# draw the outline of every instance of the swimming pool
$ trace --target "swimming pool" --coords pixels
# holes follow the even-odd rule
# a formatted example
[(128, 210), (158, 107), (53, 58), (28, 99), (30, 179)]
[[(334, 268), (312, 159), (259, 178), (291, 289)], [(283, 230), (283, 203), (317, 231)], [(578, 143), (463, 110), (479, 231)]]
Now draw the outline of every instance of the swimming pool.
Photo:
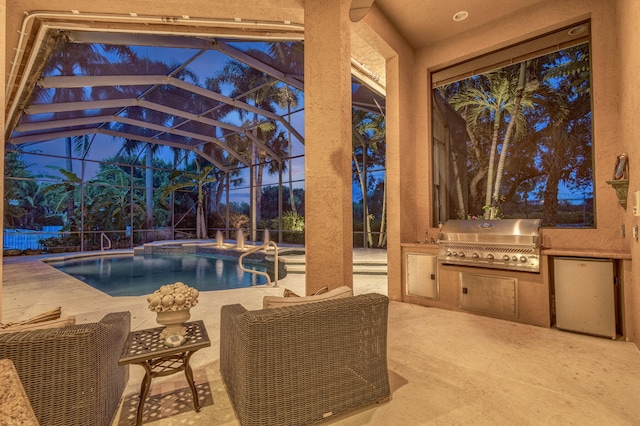
[[(228, 259), (205, 254), (164, 254), (154, 255), (100, 256), (52, 262), (48, 264), (78, 279), (99, 290), (112, 296), (134, 296), (151, 294), (162, 285), (180, 281), (201, 291), (217, 290), (248, 287), (267, 283), (265, 277), (244, 272), (239, 268), (237, 259)], [(266, 265), (258, 263), (251, 263), (244, 261), (244, 268), (265, 272)]]

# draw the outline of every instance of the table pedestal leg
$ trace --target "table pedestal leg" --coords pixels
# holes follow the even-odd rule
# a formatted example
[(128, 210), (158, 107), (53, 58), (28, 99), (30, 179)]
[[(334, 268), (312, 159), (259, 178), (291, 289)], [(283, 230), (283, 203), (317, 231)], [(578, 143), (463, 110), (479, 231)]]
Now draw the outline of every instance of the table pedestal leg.
[(194, 407), (196, 412), (200, 412), (200, 407), (196, 388), (194, 383), (193, 374), (192, 370), (189, 363), (191, 355), (195, 352), (187, 352), (184, 362), (185, 372), (186, 379), (191, 389), (192, 393)]
[(143, 408), (150, 389), (152, 374), (151, 368), (147, 362), (141, 364), (145, 370), (145, 375), (141, 385), (140, 398), (137, 411), (136, 424), (138, 426), (142, 425)]

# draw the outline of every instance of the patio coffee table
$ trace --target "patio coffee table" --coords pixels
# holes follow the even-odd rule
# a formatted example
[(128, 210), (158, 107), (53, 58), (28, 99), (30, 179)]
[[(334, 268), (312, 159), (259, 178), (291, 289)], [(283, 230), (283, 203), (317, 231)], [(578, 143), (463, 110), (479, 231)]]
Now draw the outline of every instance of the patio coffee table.
[(141, 385), (140, 398), (137, 413), (136, 425), (141, 425), (144, 404), (149, 391), (152, 378), (170, 375), (184, 370), (186, 378), (192, 392), (194, 407), (196, 412), (200, 411), (197, 393), (193, 378), (193, 373), (189, 363), (191, 356), (198, 350), (211, 345), (206, 329), (202, 320), (184, 323), (186, 330), (185, 341), (182, 345), (175, 347), (167, 347), (160, 335), (164, 327), (133, 331), (129, 333), (118, 362), (119, 365), (132, 364), (141, 365), (145, 370), (145, 376)]

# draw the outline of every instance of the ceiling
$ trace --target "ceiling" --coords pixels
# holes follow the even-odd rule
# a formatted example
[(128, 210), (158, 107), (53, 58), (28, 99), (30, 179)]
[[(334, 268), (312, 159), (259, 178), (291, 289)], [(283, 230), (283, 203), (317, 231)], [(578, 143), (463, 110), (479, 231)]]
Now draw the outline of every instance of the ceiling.
[[(107, 8), (80, 0), (63, 0), (55, 3), (58, 10), (52, 11), (48, 0), (17, 0), (7, 3), (6, 63), (7, 67), (7, 97), (5, 138), (8, 143), (19, 144), (94, 133), (192, 149), (222, 169), (227, 167), (218, 151), (225, 151), (227, 158), (239, 157), (220, 134), (209, 134), (207, 128), (221, 128), (225, 133), (241, 133), (253, 139), (251, 127), (243, 129), (236, 123), (225, 122), (210, 111), (231, 105), (260, 114), (263, 119), (277, 121), (303, 143), (303, 137), (282, 118), (252, 109), (245, 97), (232, 98), (173, 77), (181, 68), (180, 64), (162, 73), (114, 73), (97, 76), (75, 75), (72, 80), (44, 74), (49, 56), (65, 40), (73, 43), (156, 46), (168, 49), (182, 47), (193, 49), (194, 55), (186, 61), (196, 61), (198, 57), (216, 51), (242, 62), (293, 88), (303, 90), (304, 76), (288, 72), (285, 64), (261, 58), (233, 44), (236, 35), (249, 39), (300, 41), (303, 37), (304, 0), (248, 0), (230, 3), (220, 0), (221, 8), (213, 7), (216, 1), (195, 0), (185, 3), (178, 0), (166, 0), (149, 8), (146, 1), (111, 0)], [(479, 31), (497, 21), (544, 0), (492, 0), (488, 2), (473, 0), (375, 0), (375, 5), (413, 48), (424, 48), (470, 31)], [(354, 91), (354, 101), (365, 109), (376, 110), (383, 101), (385, 78), (383, 56), (354, 32), (352, 39), (352, 70), (356, 79), (369, 89)], [(179, 107), (152, 95), (166, 89), (200, 99), (201, 111), (179, 112)], [(45, 96), (47, 90), (70, 89), (83, 87), (92, 97), (54, 106), (53, 95)], [(360, 19), (373, 0), (352, 0), (352, 18)], [(95, 87), (127, 87), (118, 94), (106, 95)], [(459, 22), (453, 21), (453, 14), (466, 10), (468, 18)], [(146, 124), (143, 118), (152, 112), (160, 121)]]
[[(429, 46), (460, 35), (464, 33), (486, 27), (490, 32), (492, 22), (498, 22), (515, 13), (532, 7), (547, 0), (418, 0), (375, 0), (375, 4), (410, 45), (415, 49)], [(453, 21), (453, 15), (461, 11), (468, 12), (468, 18), (458, 22)]]

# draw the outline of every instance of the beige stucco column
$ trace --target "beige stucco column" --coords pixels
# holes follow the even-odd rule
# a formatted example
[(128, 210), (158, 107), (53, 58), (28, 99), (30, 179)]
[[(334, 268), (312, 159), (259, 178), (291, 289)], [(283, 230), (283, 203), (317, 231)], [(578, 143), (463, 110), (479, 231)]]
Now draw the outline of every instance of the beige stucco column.
[(310, 294), (326, 284), (330, 289), (343, 285), (352, 286), (352, 221), (351, 152), (351, 85), (349, 0), (305, 0), (305, 177), (306, 293)]
[(387, 76), (387, 96), (386, 100), (387, 112), (387, 156), (386, 160), (387, 180), (387, 198), (388, 234), (387, 241), (388, 285), (388, 295), (391, 300), (402, 300), (402, 270), (401, 243), (406, 242), (415, 242), (416, 223), (424, 212), (417, 209), (416, 186), (417, 164), (421, 170), (429, 169), (426, 157), (419, 155), (415, 140), (416, 114), (412, 102), (417, 91), (412, 79), (413, 55), (400, 54), (388, 59), (386, 64)]
[(424, 83), (414, 79), (415, 67), (414, 51), (401, 36), (374, 4), (372, 8), (362, 22), (376, 34), (367, 33), (367, 28), (360, 27), (361, 34), (386, 60), (386, 138), (387, 232), (388, 295), (391, 300), (402, 300), (402, 243), (415, 242), (417, 238), (418, 223), (427, 221), (423, 218), (428, 214), (428, 208), (418, 208), (420, 201), (416, 195), (417, 184), (425, 187), (429, 183), (417, 181), (418, 174), (427, 175), (430, 169), (426, 153), (429, 147), (425, 144), (419, 146), (416, 142), (416, 129), (426, 132), (425, 128), (428, 116), (426, 111), (416, 111), (416, 97), (424, 97), (429, 95)]

